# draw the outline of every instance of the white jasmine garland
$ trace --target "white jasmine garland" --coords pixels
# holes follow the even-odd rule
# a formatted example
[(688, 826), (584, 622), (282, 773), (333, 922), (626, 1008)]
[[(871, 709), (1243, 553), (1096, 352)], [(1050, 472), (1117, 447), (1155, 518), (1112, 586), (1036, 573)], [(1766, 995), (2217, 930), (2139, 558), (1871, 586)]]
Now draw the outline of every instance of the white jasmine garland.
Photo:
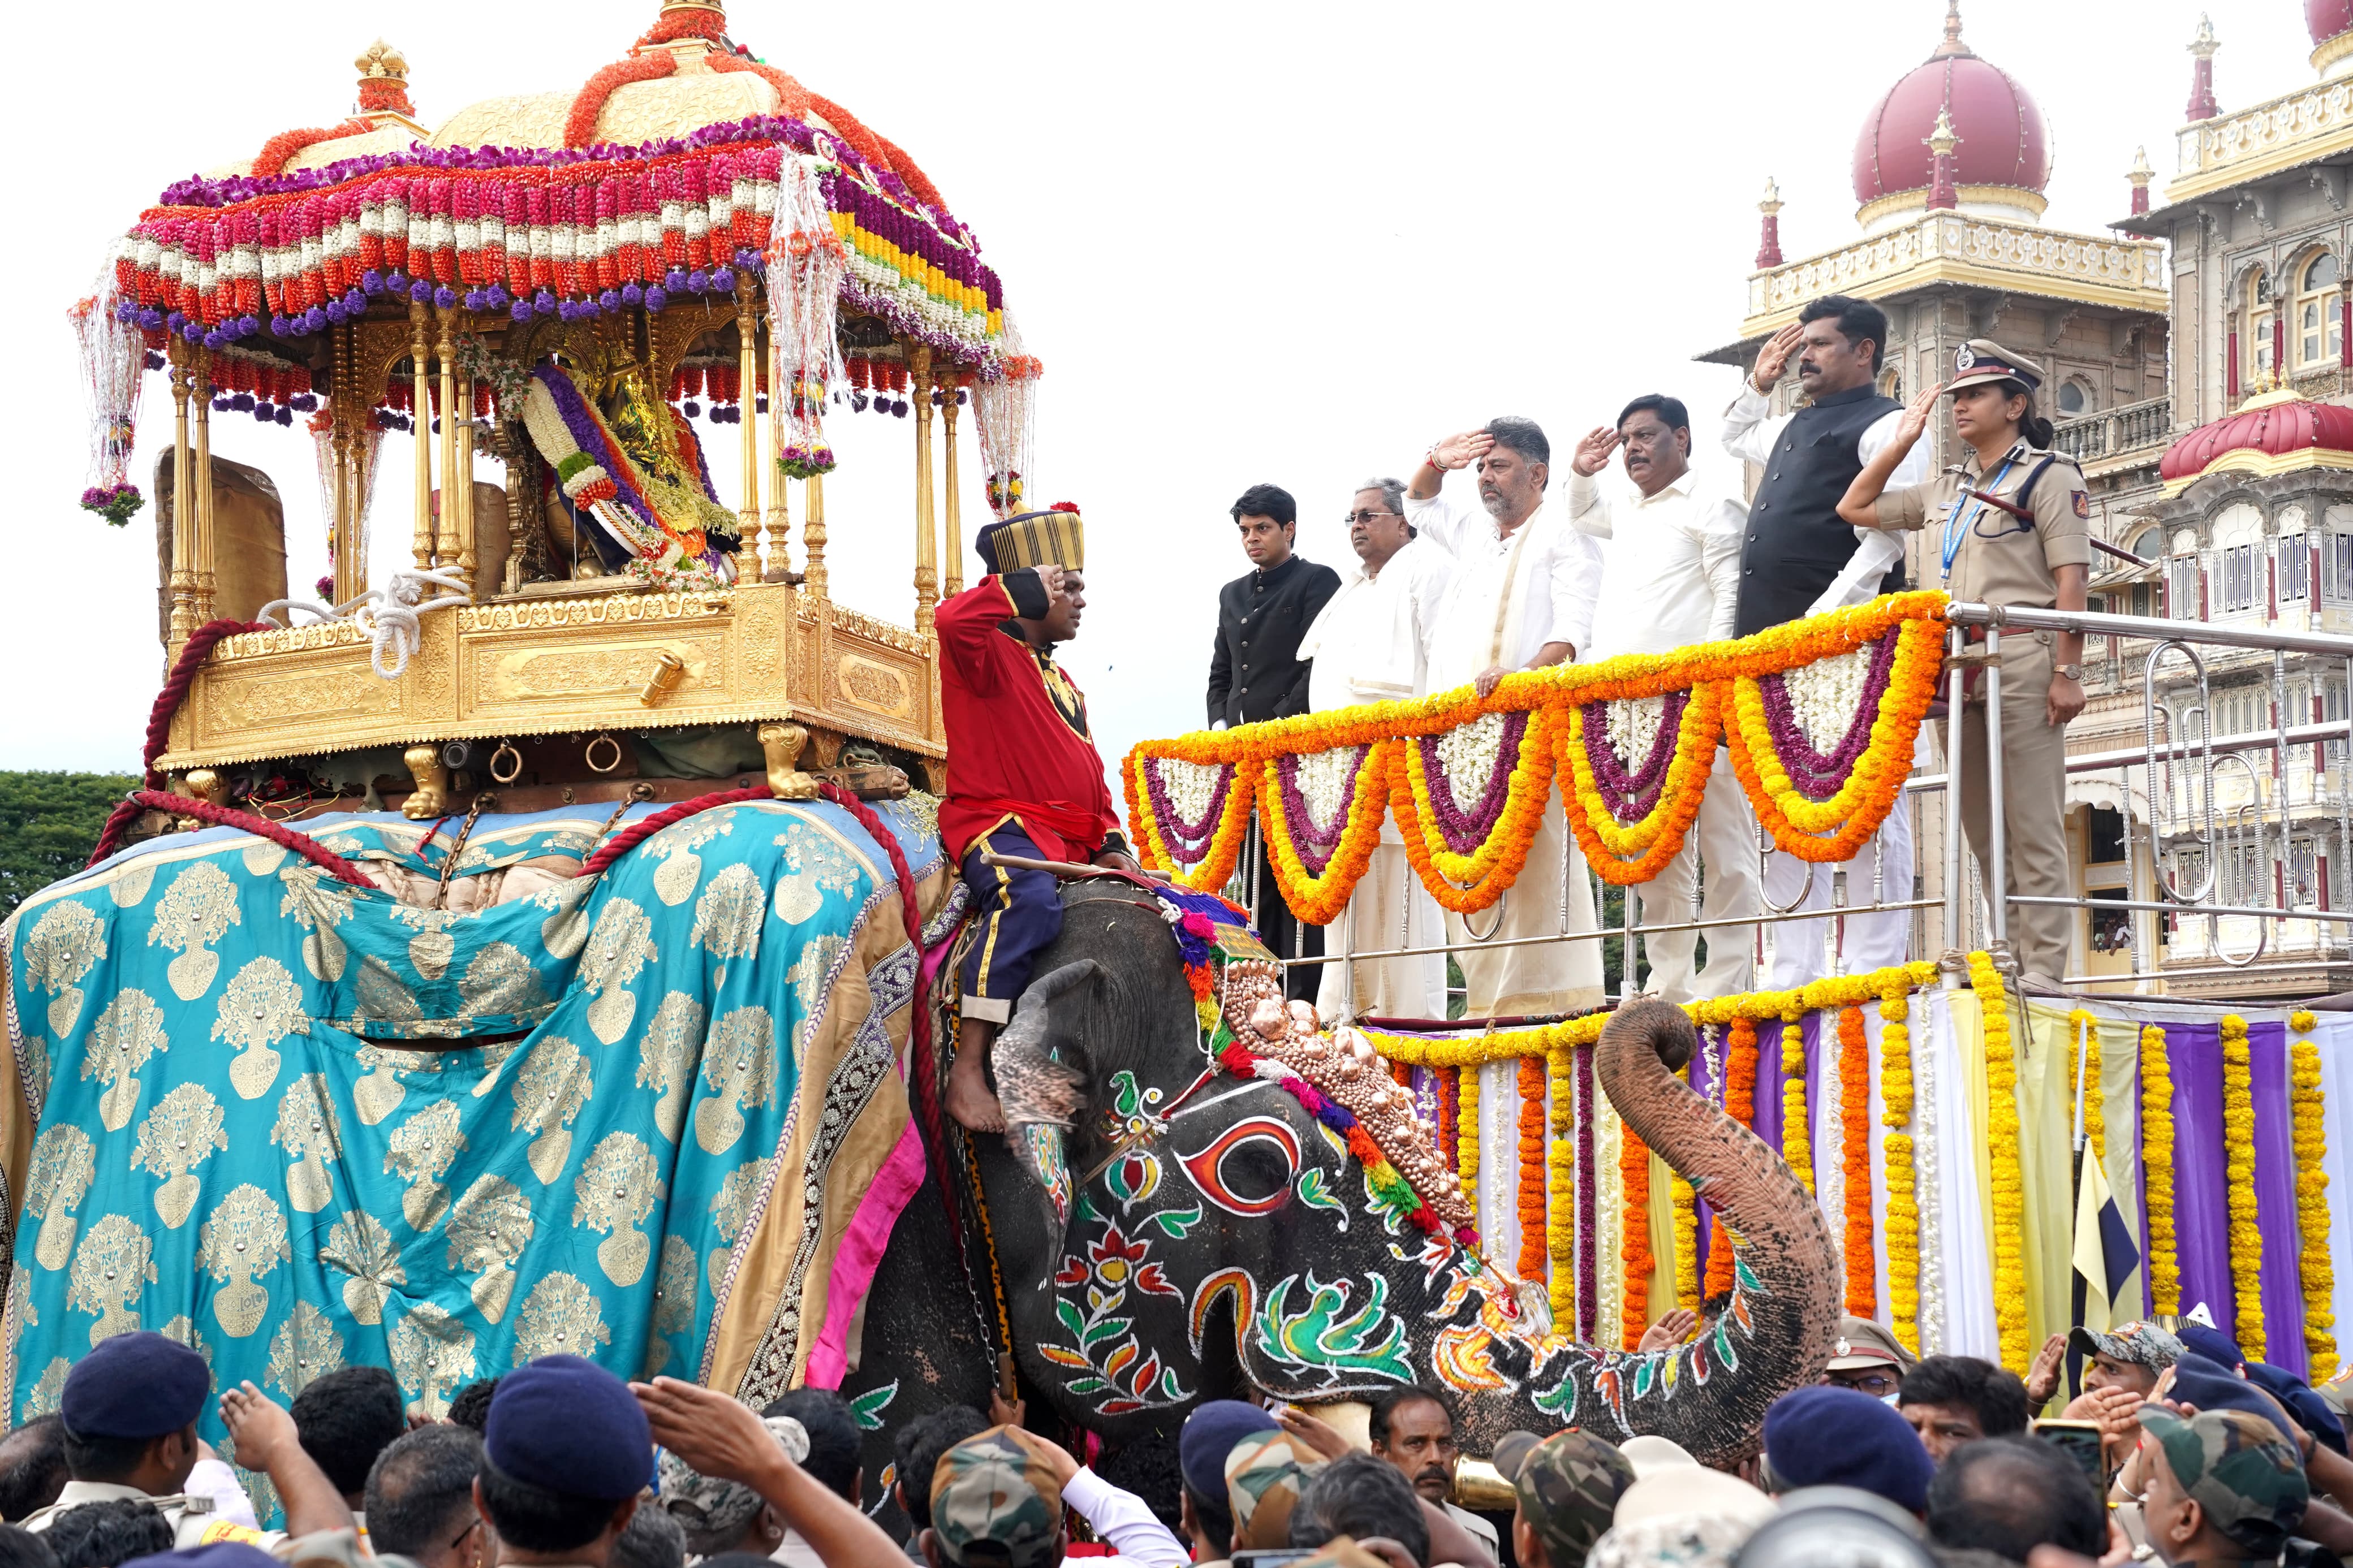
[(1860, 710), (1875, 650), (1868, 646), (1842, 655), (1827, 658), (1788, 672), (1783, 678), (1795, 717), (1814, 751), (1828, 756), (1840, 745)]
[(1480, 804), (1499, 763), (1505, 715), (1491, 711), (1440, 735), (1436, 750), (1446, 776), (1445, 784), (1458, 810), (1468, 813)]

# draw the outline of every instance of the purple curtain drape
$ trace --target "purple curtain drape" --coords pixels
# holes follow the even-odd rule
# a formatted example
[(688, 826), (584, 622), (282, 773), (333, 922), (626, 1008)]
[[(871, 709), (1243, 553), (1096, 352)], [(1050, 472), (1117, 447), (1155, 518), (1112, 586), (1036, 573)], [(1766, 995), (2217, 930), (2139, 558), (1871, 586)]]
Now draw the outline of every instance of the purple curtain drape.
[[(1704, 1288), (1710, 1254), (1713, 1206), (1703, 1199), (1695, 1204), (1697, 1221), (1696, 1270)], [(1708, 1071), (1706, 1052), (1703, 1049), (1694, 1059), (1691, 1070), (1691, 1087), (1694, 1092), (1714, 1103), (1721, 1100), (1715, 1076)], [(1718, 1056), (1728, 1053), (1730, 1026), (1726, 1025), (1719, 1031)]]
[[(1812, 1135), (1820, 1124), (1823, 1068), (1822, 1040), (1827, 1015), (1818, 1011), (1806, 1015), (1801, 1024), (1804, 1050), (1809, 1148), (1812, 1190), (1819, 1192), (1823, 1155), (1820, 1140)], [(1834, 1024), (1831, 1026), (1834, 1040)]]
[(2235, 1295), (2230, 1271), (2220, 1038), (2217, 1024), (2167, 1024), (2167, 1052), (2173, 1083), (2176, 1239), (2180, 1279), (2180, 1307), (2185, 1313), (2203, 1301), (2217, 1323), (2227, 1329), (2236, 1321)]
[(2301, 1291), (2295, 1194), (2295, 1166), (2286, 1032), (2284, 1023), (2271, 1021), (2250, 1024), (2251, 1089), (2254, 1112), (2255, 1168), (2253, 1180), (2259, 1228), (2263, 1240), (2261, 1298), (2267, 1351), (2263, 1359), (2304, 1377), (2308, 1369), (2304, 1342), (2304, 1304)]

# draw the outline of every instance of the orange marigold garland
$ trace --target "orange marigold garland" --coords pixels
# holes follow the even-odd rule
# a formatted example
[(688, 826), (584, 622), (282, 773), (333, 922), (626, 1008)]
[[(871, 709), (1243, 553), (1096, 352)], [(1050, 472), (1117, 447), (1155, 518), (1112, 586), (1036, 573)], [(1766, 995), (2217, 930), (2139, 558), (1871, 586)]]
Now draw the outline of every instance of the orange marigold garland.
[(287, 163), (306, 148), (320, 142), (364, 133), (375, 129), (375, 122), (365, 118), (353, 118), (333, 128), (311, 128), (289, 131), (269, 138), (252, 162), (249, 177), (260, 180), (283, 174)]
[(1881, 1074), (1882, 1121), (1888, 1129), (1883, 1142), (1883, 1167), (1887, 1194), (1884, 1231), (1888, 1260), (1890, 1327), (1901, 1344), (1917, 1355), (1920, 1296), (1919, 1215), (1914, 1139), (1909, 1131), (1915, 1095), (1908, 1027), (1907, 990), (1899, 983), (1883, 993), (1880, 1005), (1882, 1020)]
[(2179, 1261), (2175, 1220), (2174, 1121), (2171, 1111), (2172, 1084), (2165, 1030), (2151, 1023), (2143, 1026), (2140, 1039), (2141, 1126), (2146, 1219), (2149, 1244), (2148, 1278), (2153, 1314), (2173, 1317), (2180, 1312)]
[[(1147, 868), (1164, 870), (1176, 882), (1196, 891), (1214, 892), (1223, 888), (1232, 874), (1247, 836), (1255, 794), (1256, 763), (1235, 765), (1226, 784), (1220, 817), (1203, 847), (1203, 858), (1187, 868), (1172, 852), (1154, 805), (1147, 765), (1163, 758), (1146, 755), (1140, 750), (1132, 752), (1122, 775), (1134, 841)], [(1179, 751), (1165, 759), (1217, 768), (1224, 764)]]
[(1525, 1282), (1545, 1280), (1548, 1253), (1546, 1222), (1546, 1080), (1545, 1058), (1523, 1058), (1518, 1066), (1517, 1086), (1520, 1098), (1518, 1216), (1520, 1228), (1517, 1276)]
[(568, 149), (590, 146), (602, 108), (614, 90), (626, 84), (666, 78), (674, 72), (677, 58), (667, 50), (658, 50), (609, 65), (593, 74), (574, 100), (565, 120), (563, 145)]
[[(1725, 1113), (1743, 1127), (1754, 1131), (1759, 1058), (1757, 1024), (1753, 1018), (1743, 1016), (1732, 1020), (1726, 1039)], [(1720, 1215), (1712, 1215), (1708, 1260), (1704, 1298), (1713, 1300), (1734, 1288), (1734, 1250)]]
[(1971, 953), (1968, 958), (1972, 988), (1978, 999), (1985, 1055), (1991, 1185), (1994, 1298), (2001, 1363), (2022, 1377), (2028, 1370), (2030, 1354), (2023, 1238), (2024, 1203), (2015, 1051), (2006, 987), (1989, 953)]
[(1785, 1018), (1782, 1038), (1783, 1106), (1782, 1154), (1810, 1195), (1815, 1188), (1806, 1097), (1804, 1047), (1800, 1019), (1793, 1015)]
[(1620, 1258), (1623, 1267), (1623, 1304), (1621, 1313), (1621, 1347), (1629, 1352), (1637, 1349), (1649, 1323), (1649, 1284), (1656, 1262), (1651, 1245), (1648, 1206), (1650, 1195), (1650, 1151), (1633, 1129), (1621, 1121), (1620, 1160), (1623, 1217)]
[(2254, 1189), (2256, 1158), (2250, 1046), (2246, 1020), (2232, 1013), (2223, 1016), (2220, 1026), (2223, 1065), (2223, 1121), (2229, 1229), (2229, 1253), (2236, 1302), (2235, 1336), (2250, 1362), (2264, 1359), (2267, 1335), (2260, 1286), (2264, 1247)]
[(1258, 805), (1273, 873), (1285, 904), (1299, 920), (1310, 925), (1328, 925), (1342, 912), (1378, 845), (1387, 807), (1388, 776), (1406, 742), (1388, 741), (1367, 747), (1359, 763), (1338, 839), (1320, 874), (1309, 871), (1295, 838), (1295, 826), (1285, 805), (1279, 758), (1264, 763), (1257, 785)]
[(1839, 1012), (1841, 1148), (1843, 1187), (1845, 1310), (1853, 1316), (1876, 1317), (1877, 1309), (1869, 1129), (1870, 1071), (1868, 1040), (1861, 1008), (1850, 1005)]
[[(1567, 724), (1563, 711), (1556, 707), (1530, 710), (1501, 813), (1483, 841), (1470, 856), (1457, 855), (1447, 846), (1430, 795), (1432, 783), (1424, 768), (1420, 746), (1409, 742), (1402, 746), (1400, 762), (1390, 770), (1390, 805), (1414, 871), (1441, 907), (1457, 914), (1481, 911), (1493, 905), (1518, 878), (1550, 798), (1559, 731)], [(1451, 787), (1441, 780), (1435, 787)]]
[(1566, 815), (1589, 865), (1605, 881), (1620, 886), (1649, 882), (1681, 851), (1707, 784), (1720, 731), (1717, 688), (1711, 683), (1694, 688), (1683, 707), (1666, 777), (1651, 812), (1634, 823), (1620, 824), (1596, 778), (1587, 740), (1583, 704), (1647, 694), (1605, 681), (1577, 693), (1583, 703), (1568, 707), (1561, 741)]
[(2338, 1362), (2334, 1332), (2334, 1275), (2328, 1247), (2331, 1221), (2326, 1195), (2328, 1180), (2323, 1167), (2327, 1148), (2325, 1104), (2319, 1051), (2308, 1036), (2317, 1026), (2316, 1015), (2301, 1008), (2291, 1015), (2288, 1027), (2297, 1036), (2290, 1048), (2292, 1127), (2300, 1243), (2299, 1279), (2305, 1303), (2304, 1334), (2312, 1384), (2320, 1384), (2333, 1377)]

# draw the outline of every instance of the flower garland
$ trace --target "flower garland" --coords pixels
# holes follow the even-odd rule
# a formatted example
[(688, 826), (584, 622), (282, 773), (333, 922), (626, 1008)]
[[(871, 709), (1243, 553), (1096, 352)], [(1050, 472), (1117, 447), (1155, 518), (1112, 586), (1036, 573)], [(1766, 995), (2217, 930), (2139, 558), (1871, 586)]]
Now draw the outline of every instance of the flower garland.
[(1459, 1084), (1459, 1103), (1457, 1118), (1459, 1140), (1454, 1148), (1458, 1177), (1467, 1194), (1475, 1194), (1480, 1169), (1481, 1101), (1482, 1082), (1480, 1067), (1474, 1064), (1456, 1068)]
[(1860, 1317), (1876, 1317), (1877, 1308), (1869, 1133), (1869, 1046), (1861, 1008), (1850, 1005), (1838, 1014), (1844, 1219), (1845, 1312)]
[(2141, 1136), (2146, 1220), (2149, 1245), (2148, 1280), (2153, 1315), (2177, 1316), (2180, 1310), (2175, 1211), (2174, 1120), (2171, 1112), (2172, 1085), (2165, 1031), (2159, 1025), (2148, 1024), (2140, 1032)]
[(1620, 1120), (1619, 1168), (1623, 1215), (1620, 1255), (1622, 1267), (1623, 1292), (1620, 1322), (1621, 1349), (1636, 1351), (1649, 1325), (1649, 1288), (1656, 1259), (1651, 1247), (1649, 1211), (1651, 1164), (1650, 1150), (1634, 1130)]
[(1989, 1112), (1988, 1138), (1990, 1156), (1994, 1297), (2001, 1363), (2022, 1377), (2029, 1368), (2029, 1351), (2023, 1240), (2024, 1202), (2015, 1054), (2005, 984), (1989, 954), (1972, 953), (1968, 958), (1971, 985), (1978, 999), (1984, 1041)]
[[(1695, 1312), (1703, 1306), (1698, 1263), (1698, 1230), (1695, 1190), (1682, 1172), (1670, 1166), (1670, 1199), (1672, 1212), (1674, 1257), (1677, 1305), (1683, 1310)], [(1677, 1073), (1688, 1084), (1690, 1068), (1688, 1065)]]
[(1444, 775), (1434, 791), (1431, 783), (1433, 750), (1422, 743), (1403, 746), (1404, 766), (1391, 768), (1390, 800), (1410, 865), (1441, 907), (1458, 914), (1482, 911), (1498, 901), (1521, 872), (1550, 798), (1558, 734), (1566, 722), (1556, 709), (1539, 709), (1526, 715), (1506, 773), (1500, 752), (1493, 773), (1503, 782), (1488, 781), (1477, 813), (1461, 814)]
[(1580, 1137), (1580, 1180), (1585, 1218), (1581, 1220), (1580, 1267), (1587, 1286), (1582, 1294), (1579, 1336), (1583, 1342), (1602, 1345), (1621, 1331), (1625, 1299), (1622, 1260), (1625, 1231), (1625, 1194), (1620, 1173), (1625, 1127), (1606, 1096), (1592, 1096), (1592, 1053), (1588, 1051), (1580, 1058), (1581, 1092), (1589, 1098), (1589, 1124)]
[(1576, 1145), (1573, 1141), (1576, 1104), (1571, 1081), (1576, 1052), (1563, 1049), (1547, 1058), (1549, 1139), (1546, 1155), (1548, 1190), (1546, 1239), (1548, 1260), (1548, 1294), (1556, 1322), (1566, 1323), (1574, 1331), (1579, 1277), (1576, 1269), (1577, 1224), (1575, 1183)]
[(1301, 758), (1287, 753), (1267, 761), (1258, 782), (1258, 803), (1275, 879), (1286, 905), (1301, 922), (1329, 925), (1345, 908), (1380, 839), (1388, 775), (1404, 742), (1390, 741), (1363, 748), (1356, 767), (1350, 773), (1336, 820), (1320, 828), (1298, 784)]
[[(2094, 1158), (2105, 1167), (2105, 1135), (2102, 1060), (2098, 1018), (2087, 1009), (2073, 1009), (2068, 1014), (2066, 1044), (2071, 1094), (2081, 1098), (2084, 1131)], [(2089, 1083), (2079, 1081), (2088, 1076)]]
[(1592, 1343), (1598, 1336), (1599, 1296), (1597, 1264), (1598, 1234), (1601, 1220), (1598, 1199), (1597, 1125), (1599, 1121), (1592, 1047), (1586, 1047), (1573, 1053), (1578, 1118), (1575, 1128), (1577, 1248), (1575, 1261), (1577, 1302), (1577, 1332), (1579, 1342)]
[(1786, 1015), (1782, 1035), (1781, 1069), (1784, 1075), (1783, 1096), (1782, 1154), (1809, 1194), (1816, 1193), (1806, 1099), (1805, 1067), (1802, 1033), (1799, 1014)]
[(370, 119), (354, 117), (332, 128), (311, 128), (289, 131), (271, 137), (248, 166), (251, 177), (263, 178), (283, 174), (287, 162), (308, 147), (328, 141), (366, 133), (376, 128)]
[[(1741, 1126), (1754, 1131), (1757, 1086), (1760, 1063), (1757, 1020), (1744, 1016), (1732, 1020), (1727, 1035), (1724, 1112)], [(1704, 1298), (1710, 1300), (1732, 1289), (1735, 1280), (1734, 1254), (1728, 1232), (1719, 1213), (1711, 1215), (1710, 1242)]]
[(2297, 1037), (2290, 1049), (2293, 1142), (2296, 1163), (2296, 1195), (2300, 1242), (2299, 1276), (2305, 1303), (2304, 1333), (2312, 1384), (2328, 1382), (2337, 1364), (2337, 1341), (2333, 1332), (2334, 1276), (2328, 1246), (2331, 1220), (2327, 1202), (2327, 1177), (2323, 1167), (2327, 1150), (2325, 1102), (2319, 1049), (2309, 1036), (2318, 1024), (2313, 1012), (2299, 1009), (2290, 1016), (2289, 1027)]
[(1588, 701), (1569, 708), (1561, 746), (1569, 786), (1565, 792), (1567, 819), (1589, 864), (1605, 881), (1621, 886), (1650, 882), (1680, 852), (1707, 784), (1720, 731), (1717, 688), (1704, 684), (1690, 693), (1671, 693), (1667, 699), (1669, 723), (1662, 724), (1650, 765), (1658, 774), (1644, 790), (1640, 774), (1613, 780), (1605, 776), (1616, 767), (1608, 725), (1607, 702), (1618, 694), (1610, 688), (1588, 689)]
[(1438, 1101), (1435, 1145), (1441, 1157), (1451, 1161), (1459, 1140), (1459, 1103), (1461, 1069), (1433, 1068)]
[[(1145, 851), (1146, 862), (1198, 891), (1210, 891), (1224, 886), (1238, 862), (1251, 816), (1254, 791), (1241, 781), (1241, 766), (1205, 760), (1195, 764), (1219, 771), (1208, 815), (1198, 824), (1186, 824), (1172, 806), (1160, 764), (1164, 759), (1132, 752), (1123, 778), (1131, 824), (1136, 828), (1134, 842)], [(1195, 758), (1178, 753), (1165, 760), (1194, 764)]]
[(1546, 1218), (1546, 1063), (1541, 1058), (1527, 1058), (1519, 1063), (1517, 1084), (1520, 1098), (1518, 1219), (1519, 1223), (1518, 1277), (1529, 1282), (1545, 1278), (1547, 1258)]
[(2220, 1024), (2223, 1067), (2223, 1119), (2230, 1258), (2236, 1303), (2235, 1339), (2252, 1362), (2264, 1359), (2266, 1340), (2261, 1289), (2263, 1242), (2253, 1184), (2256, 1163), (2250, 1046), (2246, 1021), (2241, 1015), (2228, 1014)]
[(1921, 1235), (1915, 1144), (1910, 1133), (1915, 1093), (1908, 1026), (1908, 1003), (1904, 989), (1891, 989), (1882, 996), (1881, 1090), (1883, 1126), (1883, 1167), (1887, 1194), (1884, 1232), (1888, 1263), (1890, 1326), (1901, 1344), (1916, 1355), (1921, 1353), (1919, 1327)]

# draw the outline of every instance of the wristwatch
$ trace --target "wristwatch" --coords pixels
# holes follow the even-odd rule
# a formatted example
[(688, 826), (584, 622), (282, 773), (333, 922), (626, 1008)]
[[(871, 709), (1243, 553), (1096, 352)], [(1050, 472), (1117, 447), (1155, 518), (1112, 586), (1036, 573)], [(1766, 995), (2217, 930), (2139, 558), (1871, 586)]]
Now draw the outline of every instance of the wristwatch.
[(2081, 681), (2083, 675), (2083, 667), (2079, 664), (2055, 666), (2055, 673), (2072, 680)]

